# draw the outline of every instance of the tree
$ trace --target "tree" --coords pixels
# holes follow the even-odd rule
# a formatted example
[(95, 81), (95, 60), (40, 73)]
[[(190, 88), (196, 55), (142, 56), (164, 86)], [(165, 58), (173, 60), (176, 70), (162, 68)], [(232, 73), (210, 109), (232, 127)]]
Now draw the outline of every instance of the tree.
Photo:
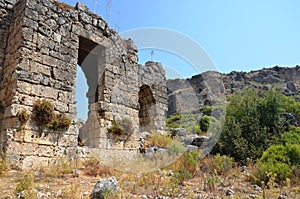
[(260, 158), (262, 154), (268, 147), (277, 142), (283, 132), (284, 134), (284, 120), (282, 114), (283, 111), (280, 106), (279, 100), (281, 94), (274, 91), (262, 92), (252, 89), (233, 95), (228, 98), (228, 104), (226, 112), (226, 116), (222, 134), (221, 133), (219, 141), (212, 152), (219, 152), (223, 154), (232, 156), (236, 161), (245, 162), (247, 158), (254, 159)]

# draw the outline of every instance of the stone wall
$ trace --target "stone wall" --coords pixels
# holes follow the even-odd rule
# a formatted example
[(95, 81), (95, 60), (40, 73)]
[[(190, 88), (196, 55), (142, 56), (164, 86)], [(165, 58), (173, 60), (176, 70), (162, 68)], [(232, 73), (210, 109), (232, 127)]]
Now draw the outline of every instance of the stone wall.
[[(0, 146), (7, 154), (11, 161), (17, 166), (28, 167), (44, 164), (48, 164), (56, 157), (64, 155), (74, 156), (78, 150), (78, 134), (86, 146), (108, 150), (127, 150), (136, 151), (141, 131), (165, 130), (165, 113), (167, 109), (166, 83), (165, 74), (160, 63), (148, 62), (144, 67), (138, 64), (138, 50), (131, 39), (124, 40), (113, 30), (109, 28), (106, 22), (100, 17), (89, 11), (85, 5), (79, 3), (74, 7), (51, 0), (20, 0), (16, 3), (11, 0), (0, 0), (1, 27), (0, 46), (0, 119), (1, 123)], [(72, 123), (69, 129), (55, 131), (45, 128), (41, 129), (32, 118), (25, 125), (20, 122), (17, 116), (18, 112), (25, 110), (32, 112), (34, 103), (41, 98), (51, 101), (55, 106), (55, 113), (63, 113), (68, 117), (72, 118)], [(79, 131), (75, 98), (76, 78), (76, 68), (77, 64), (81, 67), (87, 78), (89, 89), (86, 95), (89, 100), (89, 116), (84, 126)], [(109, 136), (108, 130), (114, 122), (128, 117), (132, 123), (132, 135), (125, 140)], [(148, 88), (148, 94), (153, 101), (140, 99), (144, 87)], [(143, 120), (146, 116), (151, 122), (146, 124)], [(142, 123), (143, 128), (139, 128)]]

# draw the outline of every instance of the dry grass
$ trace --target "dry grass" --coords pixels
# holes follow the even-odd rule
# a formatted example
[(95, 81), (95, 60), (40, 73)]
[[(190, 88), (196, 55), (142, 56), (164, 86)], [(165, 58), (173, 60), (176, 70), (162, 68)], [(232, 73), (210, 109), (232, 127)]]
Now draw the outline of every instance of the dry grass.
[(53, 0), (56, 5), (61, 9), (67, 11), (75, 9), (74, 8), (74, 7), (71, 6), (67, 4), (60, 2), (59, 2), (55, 0)]
[[(285, 192), (289, 193), (289, 198), (299, 198), (299, 191), (300, 187), (288, 182), (283, 186), (277, 187), (273, 184), (270, 189), (264, 189), (264, 192), (256, 191), (252, 187), (253, 183), (249, 180), (249, 176), (254, 168), (253, 164), (248, 166), (248, 172), (241, 172), (240, 167), (236, 166), (229, 168), (224, 173), (217, 170), (225, 171), (219, 165), (224, 165), (222, 162), (223, 158), (218, 158), (218, 161), (214, 158), (201, 159), (197, 164), (194, 176), (190, 179), (188, 178), (181, 182), (176, 173), (182, 171), (182, 166), (193, 166), (193, 164), (188, 165), (183, 162), (189, 160), (189, 158), (183, 157), (168, 168), (163, 170), (146, 173), (126, 173), (110, 169), (110, 167), (100, 166), (98, 161), (92, 158), (82, 162), (79, 167), (75, 167), (79, 172), (79, 176), (75, 177), (69, 174), (71, 168), (75, 168), (67, 165), (74, 163), (69, 161), (62, 161), (52, 169), (48, 168), (39, 169), (38, 171), (32, 171), (33, 176), (26, 177), (26, 175), (21, 175), (16, 172), (8, 171), (6, 176), (0, 177), (0, 189), (1, 197), (15, 197), (15, 191), (17, 187), (25, 188), (33, 191), (27, 193), (36, 193), (35, 191), (42, 193), (50, 193), (52, 198), (88, 198), (98, 180), (105, 177), (114, 176), (117, 178), (120, 190), (115, 193), (105, 192), (105, 198), (140, 198), (141, 195), (147, 195), (148, 198), (153, 198), (157, 196), (167, 196), (171, 198), (195, 198), (200, 194), (208, 198), (212, 197), (229, 198), (225, 197), (227, 189), (234, 189), (235, 195), (231, 198), (249, 198), (250, 193), (253, 193), (262, 199), (264, 193), (266, 197), (273, 197), (277, 198), (281, 193)], [(169, 175), (169, 169), (173, 170), (174, 175)], [(194, 167), (190, 167), (191, 171), (193, 171)], [(53, 175), (53, 169), (57, 170)], [(34, 198), (34, 194), (33, 196), (29, 198)]]

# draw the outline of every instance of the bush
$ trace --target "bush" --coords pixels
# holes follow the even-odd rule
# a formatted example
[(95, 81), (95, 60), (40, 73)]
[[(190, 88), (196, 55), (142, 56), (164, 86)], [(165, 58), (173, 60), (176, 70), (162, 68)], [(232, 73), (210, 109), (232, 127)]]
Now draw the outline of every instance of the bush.
[(281, 143), (285, 145), (288, 144), (300, 144), (300, 128), (292, 127), (289, 132), (282, 134), (281, 139)]
[(279, 162), (288, 163), (287, 148), (285, 146), (281, 145), (274, 145), (270, 147), (263, 153), (263, 154), (260, 160), (262, 162), (268, 162), (272, 163)]
[(255, 160), (259, 159), (265, 150), (272, 145), (277, 143), (280, 138), (280, 135), (284, 133), (286, 129), (284, 126), (285, 121), (282, 115), (283, 110), (280, 104), (281, 93), (273, 91), (263, 92), (252, 89), (251, 90), (247, 90), (229, 97), (226, 112), (226, 116), (223, 128), (223, 131), (220, 136), (218, 143), (213, 150), (215, 152), (233, 157), (237, 161), (245, 164), (248, 158)]
[(292, 168), (286, 163), (278, 162), (261, 162), (257, 164), (255, 168), (255, 176), (256, 176), (258, 180), (257, 184), (258, 183), (264, 182), (266, 184), (269, 182), (271, 174), (275, 175), (275, 178), (278, 183), (281, 183), (291, 176), (292, 172)]
[(275, 174), (275, 177), (276, 181), (281, 182), (285, 180), (290, 177), (295, 168), (300, 165), (300, 145), (294, 144), (288, 144), (286, 145), (274, 145), (268, 148), (263, 154), (259, 162), (256, 167), (256, 177), (261, 181), (263, 181), (267, 183), (269, 180), (268, 174), (270, 173)]
[(110, 167), (106, 166), (103, 166), (99, 164), (93, 164), (95, 165), (90, 165), (84, 168), (84, 173), (89, 176), (100, 177), (109, 177), (111, 175), (111, 171)]
[(27, 173), (23, 173), (19, 174), (18, 179), (18, 183), (16, 187), (15, 192), (16, 194), (21, 192), (24, 191), (25, 193), (25, 198), (37, 198), (36, 193), (34, 189), (34, 175), (30, 172), (25, 172)]
[(153, 133), (147, 140), (147, 146), (151, 145), (162, 148), (168, 148), (169, 145), (173, 140), (170, 134), (165, 134)]
[(50, 129), (56, 130), (63, 129), (68, 129), (70, 126), (72, 122), (72, 120), (63, 113), (59, 113), (61, 114), (55, 114), (54, 118), (50, 121), (51, 122), (47, 124), (47, 127)]
[(293, 166), (297, 166), (300, 165), (300, 145), (298, 144), (294, 144), (290, 145), (287, 145), (287, 155), (289, 160), (289, 164)]
[(172, 166), (171, 164), (171, 169), (173, 169), (175, 171), (174, 176), (177, 180), (178, 183), (181, 184), (185, 181), (192, 178), (196, 173), (199, 163), (199, 152), (198, 150), (194, 150), (196, 151), (188, 152), (184, 153)]
[(64, 158), (60, 158), (56, 160), (55, 164), (51, 165), (50, 167), (46, 168), (46, 176), (57, 177), (62, 176), (68, 174), (72, 174), (74, 169), (76, 169), (76, 165), (71, 160)]
[(177, 155), (186, 151), (186, 149), (181, 142), (177, 140), (175, 140), (171, 141), (167, 146), (169, 155), (170, 154), (174, 154)]
[(64, 129), (68, 129), (70, 126), (72, 122), (71, 118), (68, 117), (63, 113), (56, 114), (54, 111), (54, 106), (50, 101), (44, 100), (37, 100), (34, 105), (33, 112), (33, 118), (36, 123), (41, 127), (45, 126), (50, 129), (55, 130)]
[(44, 126), (50, 123), (54, 117), (54, 106), (50, 101), (44, 100), (38, 100), (34, 103), (33, 112), (33, 118), (38, 125), (40, 126)]
[(209, 172), (212, 174), (216, 174), (221, 175), (228, 174), (230, 171), (234, 166), (234, 162), (233, 158), (225, 156), (225, 155), (216, 154), (213, 158), (206, 158), (203, 162), (204, 165), (203, 166), (208, 168)]

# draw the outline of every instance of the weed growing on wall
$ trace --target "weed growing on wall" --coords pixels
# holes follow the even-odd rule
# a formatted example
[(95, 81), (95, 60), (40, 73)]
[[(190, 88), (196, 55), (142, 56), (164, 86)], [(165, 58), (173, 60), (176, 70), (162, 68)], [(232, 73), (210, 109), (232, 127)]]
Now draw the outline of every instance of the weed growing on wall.
[(58, 114), (54, 112), (55, 107), (50, 101), (44, 100), (38, 100), (34, 103), (33, 114), (33, 119), (37, 124), (38, 126), (42, 127), (46, 127), (53, 130), (65, 129), (69, 128), (72, 122), (71, 118), (67, 117), (64, 113), (58, 113)]

